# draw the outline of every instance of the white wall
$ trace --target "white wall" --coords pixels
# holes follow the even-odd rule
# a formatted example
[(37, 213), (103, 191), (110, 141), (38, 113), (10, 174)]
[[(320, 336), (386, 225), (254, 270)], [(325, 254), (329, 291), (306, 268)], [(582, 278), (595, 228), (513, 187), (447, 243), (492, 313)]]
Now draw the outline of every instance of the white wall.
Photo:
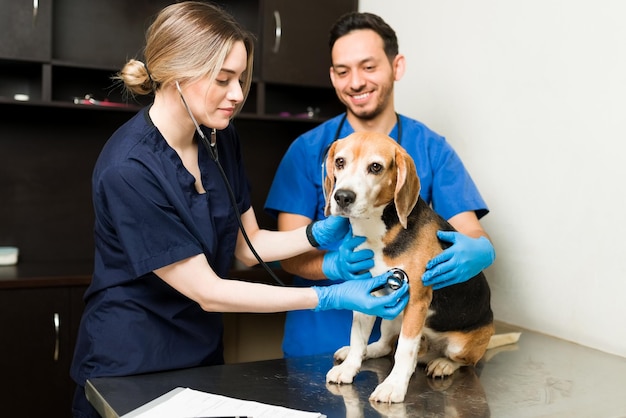
[(407, 56), (408, 68), (404, 79), (396, 85), (397, 110), (422, 121), (448, 138), (465, 162), (492, 211), (482, 222), (496, 244), (497, 260), (487, 272), (493, 293), (492, 302), (497, 319), (626, 357), (626, 224), (623, 217), (626, 206), (626, 24), (626, 0), (536, 0), (514, 1), (490, 0), (360, 0), (359, 10), (379, 14), (397, 31), (401, 52)]

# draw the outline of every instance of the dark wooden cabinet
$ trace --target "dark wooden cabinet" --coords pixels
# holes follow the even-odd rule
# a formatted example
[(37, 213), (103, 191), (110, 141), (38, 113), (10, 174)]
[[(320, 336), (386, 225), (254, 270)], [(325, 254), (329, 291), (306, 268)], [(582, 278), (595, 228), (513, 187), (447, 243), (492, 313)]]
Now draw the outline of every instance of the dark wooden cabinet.
[[(78, 0), (40, 1), (36, 13), (32, 2), (24, 0), (0, 0), (0, 6), (10, 11), (0, 16), (0, 33), (0, 102), (22, 101), (28, 104), (61, 107), (94, 106), (75, 103), (86, 95), (118, 105), (123, 110), (135, 111), (148, 102), (149, 98), (127, 99), (120, 88), (113, 85), (111, 78), (130, 57), (142, 58), (145, 32), (157, 11), (173, 2), (169, 0), (113, 0), (105, 2)], [(329, 26), (343, 13), (357, 8), (357, 0), (330, 0), (309, 2), (282, 0), (219, 0), (220, 4), (257, 37), (254, 76), (251, 92), (240, 118), (312, 119), (318, 122), (343, 111), (331, 87), (328, 74), (330, 62), (327, 42)]]
[(55, 16), (53, 26), (53, 59), (59, 63), (73, 64), (77, 66), (116, 70), (120, 69), (127, 59), (134, 57), (142, 57), (142, 49), (145, 42), (144, 34), (154, 16), (164, 7), (173, 1), (161, 0), (109, 0), (105, 1), (91, 0), (54, 0)]
[[(6, 228), (0, 229), (0, 245), (19, 245), (28, 261), (92, 257), (92, 246), (84, 240), (92, 233), (85, 226), (91, 222), (90, 173), (100, 148), (116, 128), (147, 102), (125, 102), (120, 89), (113, 88), (111, 77), (129, 56), (141, 57), (144, 33), (156, 12), (172, 1), (168, 0), (151, 0), (98, 2), (94, 0), (51, 0), (40, 3), (37, 18), (48, 17), (47, 38), (40, 43), (47, 46), (48, 59), (34, 61), (10, 54), (0, 55), (0, 148), (4, 150), (0, 157), (0, 193), (3, 198), (0, 214), (9, 221)], [(235, 121), (243, 142), (247, 167), (251, 175), (253, 202), (262, 227), (274, 227), (274, 221), (263, 214), (262, 206), (276, 167), (294, 137), (344, 110), (328, 80), (328, 27), (343, 13), (357, 8), (357, 0), (329, 0), (310, 2), (278, 0), (219, 0), (220, 4), (257, 36), (255, 75), (248, 100)], [(101, 107), (74, 103), (87, 93), (126, 107)], [(10, 11), (17, 5), (26, 9), (31, 2), (24, 0), (0, 0)], [(0, 40), (11, 39), (10, 24), (0, 27)], [(280, 21), (281, 39), (279, 46), (270, 35), (276, 33), (276, 15)], [(63, 234), (66, 225), (73, 225), (72, 231)]]
[(2, 405), (3, 415), (12, 416), (61, 418), (71, 416), (71, 402), (75, 386), (69, 377), (69, 371), (80, 318), (83, 308), (82, 296), (85, 290), (85, 286), (65, 286), (60, 287), (25, 288), (15, 289), (0, 289), (0, 328), (3, 334), (0, 358)]
[(329, 88), (330, 84), (329, 78), (330, 56), (328, 46), (328, 30), (339, 16), (356, 8), (355, 2), (351, 0), (321, 1), (264, 0), (261, 13), (263, 17), (262, 52), (260, 59), (262, 81), (268, 83), (274, 83)]
[(337, 18), (347, 12), (357, 10), (358, 0), (295, 1), (291, 0), (221, 0), (222, 6), (236, 17), (247, 29), (256, 34), (257, 42), (255, 53), (255, 81), (249, 98), (243, 110), (242, 117), (262, 118), (275, 118), (312, 119), (319, 122), (341, 112), (343, 107), (336, 97), (329, 78), (330, 56), (328, 46), (328, 31)]
[[(155, 12), (172, 1), (158, 0), (51, 0), (34, 2), (27, 0), (0, 0), (0, 219), (0, 244), (20, 247), (20, 270), (27, 264), (57, 263), (62, 266), (78, 262), (91, 266), (93, 259), (93, 210), (91, 206), (91, 174), (97, 156), (108, 137), (146, 102), (126, 102), (120, 90), (112, 87), (111, 77), (128, 58), (141, 55), (145, 31)], [(251, 185), (252, 203), (261, 227), (273, 229), (276, 221), (263, 213), (263, 205), (277, 166), (288, 146), (299, 135), (344, 110), (328, 80), (329, 65), (327, 39), (329, 25), (345, 11), (357, 9), (357, 0), (290, 1), (284, 0), (220, 0), (221, 4), (257, 37), (256, 59), (253, 83), (248, 101), (234, 122), (241, 138), (244, 159)], [(82, 308), (82, 295), (88, 283), (26, 286), (15, 283), (8, 288), (2, 283), (13, 273), (0, 269), (0, 361), (3, 416), (29, 416), (68, 417), (74, 385), (69, 377), (69, 368)], [(74, 103), (86, 94), (119, 103), (121, 107), (101, 107)], [(281, 22), (281, 39), (279, 47), (271, 36), (276, 34), (275, 10)], [(58, 277), (68, 273), (66, 266), (53, 274)], [(90, 274), (90, 266), (79, 274)], [(34, 277), (27, 272), (19, 278)], [(34, 12), (33, 3), (40, 5)]]
[(51, 61), (51, 53), (52, 1), (38, 2), (19, 0), (0, 0), (0, 101), (18, 101), (31, 100), (38, 101), (42, 99), (43, 63)]
[[(10, 245), (20, 247), (20, 265), (39, 263), (66, 263), (87, 262), (93, 260), (94, 249), (93, 234), (93, 210), (91, 194), (91, 174), (97, 158), (105, 142), (118, 127), (132, 117), (134, 113), (117, 111), (99, 111), (84, 107), (53, 107), (0, 103), (0, 220), (0, 245)], [(36, 271), (41, 275), (50, 275), (48, 271)], [(57, 274), (62, 274), (66, 271), (58, 269)]]
[(148, 102), (136, 99), (128, 100), (120, 88), (114, 88), (111, 78), (129, 57), (141, 57), (145, 31), (154, 15), (163, 7), (172, 2), (164, 0), (113, 0), (102, 2), (91, 0), (50, 0), (42, 1), (14, 0), (0, 0), (0, 102), (22, 101), (28, 104), (60, 107), (93, 106), (74, 103), (88, 95), (100, 101), (107, 101), (123, 109), (134, 111)]
[(0, 1), (0, 58), (31, 60), (36, 61), (48, 61), (51, 57), (51, 43), (52, 1), (1, 0)]

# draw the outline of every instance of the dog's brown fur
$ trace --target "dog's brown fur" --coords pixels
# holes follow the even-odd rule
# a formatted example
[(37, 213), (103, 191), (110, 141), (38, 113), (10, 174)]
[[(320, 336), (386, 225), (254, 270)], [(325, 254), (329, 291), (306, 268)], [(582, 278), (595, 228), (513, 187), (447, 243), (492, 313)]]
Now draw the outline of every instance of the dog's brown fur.
[(359, 132), (335, 142), (329, 150), (326, 163), (327, 177), (324, 184), (327, 196), (326, 213), (349, 217), (355, 235), (367, 236), (364, 246), (374, 250), (376, 264), (371, 274), (380, 274), (392, 267), (402, 268), (410, 278), (410, 298), (401, 318), (401, 327), (383, 321), (380, 341), (366, 346), (374, 319), (355, 312), (350, 345), (335, 352), (335, 358), (342, 362), (329, 371), (326, 381), (336, 383), (351, 383), (364, 358), (379, 357), (391, 353), (399, 336), (395, 357), (395, 365), (387, 379), (375, 390), (370, 399), (381, 402), (402, 402), (411, 376), (418, 360), (427, 364), (427, 374), (434, 377), (448, 376), (461, 366), (474, 365), (482, 358), (494, 332), (493, 315), (490, 306), (490, 290), (484, 275), (480, 273), (467, 282), (437, 290), (423, 286), (421, 279), (428, 261), (445, 249), (445, 244), (438, 239), (436, 234), (438, 230), (455, 230), (450, 224), (438, 215), (419, 197), (420, 185), (414, 162), (407, 152), (392, 139), (383, 134)]

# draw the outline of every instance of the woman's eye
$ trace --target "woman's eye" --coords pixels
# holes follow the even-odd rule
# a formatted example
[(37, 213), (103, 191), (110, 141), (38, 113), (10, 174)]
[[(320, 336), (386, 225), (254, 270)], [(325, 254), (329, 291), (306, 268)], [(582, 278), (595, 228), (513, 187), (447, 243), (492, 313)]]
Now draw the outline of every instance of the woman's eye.
[(216, 79), (216, 83), (223, 86), (226, 85), (228, 85), (229, 80), (222, 80)]

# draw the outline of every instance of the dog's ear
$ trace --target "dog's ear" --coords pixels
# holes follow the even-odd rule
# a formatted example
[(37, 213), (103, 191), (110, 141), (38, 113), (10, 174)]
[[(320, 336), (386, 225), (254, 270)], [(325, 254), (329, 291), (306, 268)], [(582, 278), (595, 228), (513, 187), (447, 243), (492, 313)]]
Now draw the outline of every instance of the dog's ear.
[(325, 198), (325, 208), (324, 212), (326, 216), (330, 216), (330, 208), (331, 196), (334, 188), (335, 182), (334, 168), (335, 168), (334, 158), (337, 141), (335, 141), (330, 147), (327, 153), (326, 157), (325, 166), (326, 172), (323, 185)]
[(408, 216), (414, 207), (418, 200), (420, 189), (420, 184), (419, 179), (416, 173), (416, 168), (413, 160), (407, 152), (399, 146), (396, 148), (395, 159), (397, 170), (397, 174), (395, 191), (394, 196), (394, 201), (398, 217), (401, 224), (406, 230), (407, 226), (407, 220)]

